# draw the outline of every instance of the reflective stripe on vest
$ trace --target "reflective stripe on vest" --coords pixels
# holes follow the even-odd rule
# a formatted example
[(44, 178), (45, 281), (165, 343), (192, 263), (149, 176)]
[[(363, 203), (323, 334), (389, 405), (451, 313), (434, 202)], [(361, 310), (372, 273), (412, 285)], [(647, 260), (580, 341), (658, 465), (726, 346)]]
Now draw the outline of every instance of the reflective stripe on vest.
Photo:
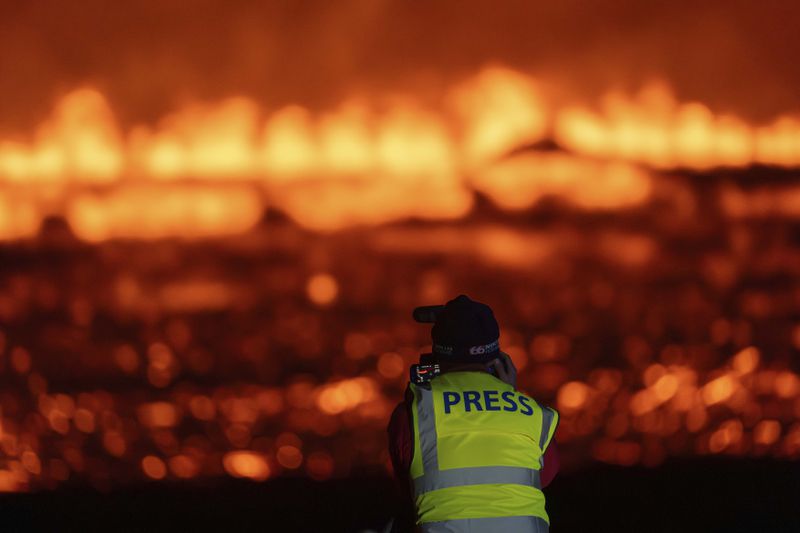
[(420, 495), (433, 490), (468, 485), (493, 484), (515, 484), (541, 488), (540, 474), (538, 470), (519, 467), (492, 466), (484, 467), (471, 467), (437, 471), (432, 474), (424, 475), (414, 480), (415, 495)]
[(516, 517), (503, 517), (451, 520), (421, 524), (420, 528), (423, 533), (459, 533), (463, 532), (474, 533), (515, 533), (519, 532), (536, 533), (549, 533), (549, 525), (545, 520), (539, 517), (523, 516)]
[[(539, 446), (543, 453), (544, 451), (554, 435), (557, 424), (557, 413), (552, 409), (546, 407), (543, 411), (543, 417), (541, 435), (539, 441)], [(543, 467), (544, 452), (540, 459), (540, 468)]]
[[(546, 532), (548, 522), (540, 480), (540, 471), (543, 453), (554, 435), (559, 416), (554, 410), (540, 407), (536, 402), (489, 374), (473, 372), (456, 372), (440, 375), (425, 386), (411, 385), (414, 396), (415, 447), (411, 470), (420, 524), (424, 532), (499, 531)], [(465, 402), (460, 413), (458, 403), (463, 396)], [(505, 404), (500, 408), (500, 397)]]
[(432, 392), (420, 387), (419, 392), (420, 395), (417, 402), (417, 413), (419, 442), (422, 459), (422, 467), (425, 472), (436, 472), (439, 470), (438, 465), (438, 450), (436, 434), (435, 415)]

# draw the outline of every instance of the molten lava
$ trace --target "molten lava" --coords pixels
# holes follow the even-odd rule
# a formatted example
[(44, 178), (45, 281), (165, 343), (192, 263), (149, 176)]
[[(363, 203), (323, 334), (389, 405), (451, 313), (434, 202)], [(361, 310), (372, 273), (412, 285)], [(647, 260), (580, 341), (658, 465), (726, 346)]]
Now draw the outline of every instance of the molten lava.
[[(526, 209), (549, 195), (586, 210), (608, 210), (644, 205), (653, 193), (653, 177), (648, 169), (739, 167), (761, 164), (791, 167), (800, 165), (800, 119), (784, 115), (761, 127), (730, 115), (716, 115), (702, 103), (678, 103), (664, 84), (653, 84), (634, 97), (609, 92), (597, 111), (581, 105), (556, 107), (532, 77), (505, 68), (490, 67), (445, 92), (440, 108), (425, 107), (411, 97), (388, 99), (352, 99), (323, 114), (297, 105), (266, 111), (247, 98), (234, 97), (215, 104), (192, 105), (165, 117), (156, 126), (140, 125), (123, 131), (104, 95), (88, 87), (65, 95), (51, 115), (26, 142), (0, 139), (0, 239), (34, 236), (44, 216), (65, 216), (79, 238), (94, 241), (117, 237), (155, 238), (172, 236), (193, 237), (241, 233), (256, 224), (267, 205), (281, 209), (301, 225), (323, 232), (358, 225), (374, 225), (405, 218), (454, 219), (465, 217), (473, 205), (475, 192), (484, 193), (503, 209)], [(551, 153), (527, 148), (548, 137), (565, 150)]]

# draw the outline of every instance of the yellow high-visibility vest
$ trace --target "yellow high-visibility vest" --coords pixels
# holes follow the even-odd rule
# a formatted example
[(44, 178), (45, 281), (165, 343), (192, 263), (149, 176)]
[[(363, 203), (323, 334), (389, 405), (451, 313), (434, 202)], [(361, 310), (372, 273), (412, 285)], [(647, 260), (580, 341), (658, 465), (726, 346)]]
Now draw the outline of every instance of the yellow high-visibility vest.
[(414, 490), (419, 525), (425, 533), (442, 532), (547, 532), (549, 524), (540, 479), (543, 455), (554, 435), (559, 419), (557, 411), (537, 404), (533, 399), (488, 373), (471, 371), (444, 373), (423, 384), (408, 384), (413, 394), (412, 416), (414, 431), (414, 449), (410, 472)]

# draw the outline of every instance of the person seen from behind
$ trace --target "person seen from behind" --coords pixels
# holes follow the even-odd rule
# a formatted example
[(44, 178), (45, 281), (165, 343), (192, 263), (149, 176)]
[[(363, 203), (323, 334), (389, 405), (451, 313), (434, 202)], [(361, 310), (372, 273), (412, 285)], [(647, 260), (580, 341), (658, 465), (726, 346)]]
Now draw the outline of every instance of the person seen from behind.
[(500, 350), (498, 325), (491, 308), (462, 294), (442, 306), (432, 306), (415, 309), (415, 320), (432, 323), (432, 353), (422, 355), (420, 365), (414, 365), (404, 399), (394, 410), (388, 428), (391, 461), (403, 495), (402, 509), (392, 525), (393, 532), (454, 533), (548, 533), (549, 523), (543, 490), (557, 474), (559, 462), (554, 436), (559, 420), (558, 411), (542, 405), (516, 389), (517, 371), (510, 357)]

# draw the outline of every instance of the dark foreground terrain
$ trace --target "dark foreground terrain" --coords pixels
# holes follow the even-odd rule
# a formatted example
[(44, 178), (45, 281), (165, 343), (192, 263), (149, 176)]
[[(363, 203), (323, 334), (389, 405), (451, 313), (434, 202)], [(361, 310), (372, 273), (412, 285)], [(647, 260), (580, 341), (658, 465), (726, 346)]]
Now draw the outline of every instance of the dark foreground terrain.
[[(225, 482), (203, 486), (155, 484), (102, 493), (74, 487), (32, 494), (8, 494), (0, 498), (2, 531), (215, 531), (352, 532), (382, 531), (393, 513), (392, 482), (384, 477), (360, 477), (316, 483), (305, 479), (280, 479), (261, 484)], [(656, 469), (597, 466), (560, 476), (547, 491), (553, 532), (795, 532), (800, 531), (800, 463), (765, 460), (696, 459), (669, 462)]]

